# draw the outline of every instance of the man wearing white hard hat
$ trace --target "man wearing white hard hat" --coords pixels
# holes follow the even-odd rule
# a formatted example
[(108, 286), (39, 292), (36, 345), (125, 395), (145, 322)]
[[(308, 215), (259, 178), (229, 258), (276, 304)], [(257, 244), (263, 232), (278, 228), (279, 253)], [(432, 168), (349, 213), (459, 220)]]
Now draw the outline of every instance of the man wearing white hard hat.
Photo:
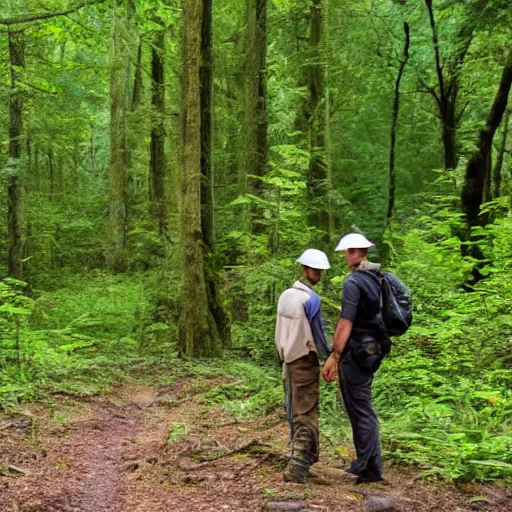
[(312, 289), (320, 280), (324, 271), (331, 268), (326, 254), (316, 249), (307, 249), (296, 261), (302, 265), (302, 277), (280, 295), (279, 299), (275, 332), (275, 342), (280, 358), (283, 362), (283, 379), (285, 390), (285, 406), (290, 429), (290, 459), (283, 476), (285, 480), (301, 483), (311, 475), (310, 466), (318, 461), (319, 449), (318, 406), (319, 396), (319, 356), (325, 359), (331, 351), (324, 337), (320, 298)]
[(358, 476), (356, 483), (374, 482), (382, 480), (382, 463), (378, 421), (372, 405), (371, 389), (374, 375), (379, 366), (383, 356), (379, 340), (387, 334), (383, 330), (381, 319), (380, 265), (367, 261), (367, 251), (375, 245), (359, 233), (352, 233), (342, 237), (335, 251), (344, 251), (347, 264), (352, 272), (344, 279), (341, 316), (336, 326), (332, 352), (322, 369), (322, 376), (327, 382), (335, 380), (339, 375), (339, 383), (347, 413), (351, 423), (354, 443), (356, 450), (356, 459), (348, 466), (347, 471)]

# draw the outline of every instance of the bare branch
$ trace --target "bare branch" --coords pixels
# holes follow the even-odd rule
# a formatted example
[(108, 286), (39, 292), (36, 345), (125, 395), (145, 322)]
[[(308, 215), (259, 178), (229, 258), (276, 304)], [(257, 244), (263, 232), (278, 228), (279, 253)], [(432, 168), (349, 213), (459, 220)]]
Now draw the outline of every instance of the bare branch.
[(432, 34), (432, 40), (434, 48), (436, 71), (438, 78), (439, 87), (440, 93), (440, 97), (444, 102), (445, 96), (445, 89), (444, 84), (443, 69), (441, 64), (439, 44), (437, 29), (434, 16), (432, 4), (432, 0), (424, 0), (428, 10), (430, 23)]
[(42, 93), (51, 95), (55, 95), (59, 94), (55, 91), (50, 91), (29, 83), (16, 79), (16, 83), (17, 83), (29, 88)]
[(62, 11), (32, 13), (22, 14), (18, 16), (4, 18), (0, 18), (0, 25), (9, 26), (33, 22), (60, 16), (64, 16), (77, 11), (85, 7), (96, 4), (102, 3), (106, 0), (86, 0), (79, 3), (74, 6)]
[(459, 113), (456, 118), (456, 124), (458, 125), (464, 114), (470, 102), (468, 101), (461, 109)]
[(66, 13), (65, 17), (74, 23), (78, 25), (82, 28), (87, 32), (91, 34), (93, 34), (93, 32), (90, 28), (80, 21), (73, 18), (67, 14)]
[(422, 78), (418, 78), (420, 83), (424, 88), (424, 90), (418, 88), (418, 92), (422, 92), (430, 94), (434, 97), (440, 109), (442, 108), (441, 101), (441, 100), (437, 94), (434, 87), (433, 86), (429, 86)]

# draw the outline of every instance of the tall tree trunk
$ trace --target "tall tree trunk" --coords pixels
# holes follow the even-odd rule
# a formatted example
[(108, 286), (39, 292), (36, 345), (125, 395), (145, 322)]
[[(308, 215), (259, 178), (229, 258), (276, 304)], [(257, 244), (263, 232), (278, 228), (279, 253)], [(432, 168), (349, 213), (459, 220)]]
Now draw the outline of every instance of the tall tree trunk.
[(312, 0), (310, 12), (309, 56), (307, 70), (309, 96), (306, 114), (309, 133), (309, 147), (310, 155), (307, 179), (307, 188), (309, 197), (311, 201), (310, 223), (324, 233), (323, 239), (326, 243), (331, 223), (327, 197), (330, 189), (327, 165), (325, 155), (325, 142), (324, 138), (325, 122), (324, 68), (322, 46), (323, 21), (322, 16), (322, 0)]
[(121, 33), (121, 28), (126, 22), (126, 15), (121, 14), (121, 8), (126, 9), (123, 0), (117, 0), (113, 19), (110, 54), (111, 61), (110, 78), (110, 147), (109, 170), (109, 246), (107, 252), (107, 265), (112, 272), (119, 272), (125, 269), (126, 263), (127, 200), (127, 172), (129, 164), (127, 137), (128, 86), (128, 49)]
[(464, 183), (461, 195), (462, 203), (466, 218), (469, 226), (482, 225), (485, 221), (485, 217), (479, 215), (484, 198), (484, 185), (490, 181), (492, 140), (505, 112), (512, 80), (512, 51), (508, 57), (502, 73), (500, 84), (484, 128), (480, 130), (478, 146), (467, 163)]
[[(442, 106), (440, 110), (440, 115), (442, 126), (442, 138), (444, 150), (444, 168), (447, 170), (456, 168), (458, 164), (457, 142), (456, 139), (458, 124), (455, 113), (457, 100), (457, 94), (453, 94), (451, 98), (444, 98), (442, 102)], [(453, 78), (458, 82), (458, 79)]]
[(132, 99), (131, 110), (134, 111), (137, 109), (140, 104), (142, 95), (142, 39), (139, 39), (137, 50), (137, 55), (136, 60), (134, 77), (133, 86)]
[[(490, 187), (492, 164), (491, 158), (493, 137), (504, 115), (512, 82), (512, 52), (510, 52), (503, 70), (499, 87), (484, 127), (480, 131), (477, 149), (473, 153), (467, 164), (464, 183), (461, 194), (462, 205), (468, 228), (467, 239), (474, 241), (478, 238), (471, 236), (470, 228), (487, 223), (487, 215), (480, 215), (480, 207), (484, 203)], [(483, 255), (476, 244), (470, 244), (469, 253), (477, 259), (482, 259)], [(478, 264), (473, 271), (473, 281), (478, 281), (482, 277), (478, 271)]]
[(25, 65), (25, 40), (23, 31), (13, 31), (9, 29), (8, 36), (11, 82), (11, 88), (9, 100), (9, 164), (10, 168), (7, 187), (8, 205), (8, 237), (9, 241), (8, 252), (8, 275), (21, 279), (23, 275), (22, 260), (23, 241), (22, 232), (23, 209), (22, 204), (22, 187), (23, 165), (22, 155), (23, 105), (23, 98), (17, 84), (17, 77), (20, 71)]
[[(326, 61), (324, 75), (326, 87), (325, 88), (324, 123), (324, 129), (325, 139), (324, 143), (325, 151), (325, 160), (327, 176), (327, 182), (329, 186), (328, 196), (326, 202), (329, 215), (328, 238), (331, 241), (336, 235), (336, 228), (339, 218), (333, 206), (332, 183), (332, 146), (331, 119), (332, 114), (331, 109), (332, 105), (331, 100), (331, 94), (329, 86), (329, 68), (328, 56), (332, 54), (332, 49), (329, 45), (330, 38), (329, 35), (330, 5), (331, 0), (324, 0), (324, 22), (323, 27), (324, 53)], [(322, 286), (328, 286), (327, 279)]]
[(473, 36), (473, 31), (470, 26), (463, 25), (459, 31), (457, 49), (445, 65), (441, 64), (440, 46), (437, 27), (433, 9), (432, 0), (425, 0), (430, 22), (435, 62), (435, 67), (438, 84), (438, 92), (432, 87), (427, 87), (428, 92), (433, 96), (436, 102), (442, 127), (442, 139), (444, 150), (444, 166), (445, 170), (455, 169), (458, 163), (457, 140), (456, 141), (457, 131), (462, 112), (457, 113), (460, 73)]
[(219, 262), (214, 258), (215, 246), (214, 211), (214, 183), (213, 152), (213, 64), (212, 23), (212, 0), (203, 0), (203, 10), (201, 48), (200, 83), (201, 151), (201, 224), (205, 255), (205, 279), (208, 296), (208, 305), (219, 333), (221, 343), (228, 345), (230, 341), (230, 328), (228, 318), (220, 300), (219, 287)]
[[(266, 67), (267, 45), (267, 0), (246, 0), (246, 23), (244, 57), (243, 87), (244, 91), (244, 109), (240, 150), (240, 193), (250, 193), (260, 197), (262, 188), (261, 178), (267, 173), (267, 133), (268, 127), (266, 107)], [(255, 221), (258, 216), (258, 212), (252, 211), (250, 222), (252, 231), (258, 231)], [(257, 178), (248, 178), (253, 175)]]
[(202, 14), (202, 23), (201, 27), (199, 77), (200, 83), (200, 159), (201, 181), (201, 219), (202, 239), (208, 251), (213, 251), (215, 243), (214, 222), (214, 180), (212, 155), (213, 141), (213, 71), (212, 48), (212, 0), (202, 0), (203, 7)]
[(395, 173), (395, 157), (396, 135), (400, 103), (400, 85), (409, 56), (410, 35), (409, 34), (409, 24), (405, 21), (403, 26), (405, 37), (403, 54), (403, 58), (400, 62), (399, 68), (395, 84), (392, 120), (390, 143), (389, 166), (388, 200), (386, 216), (387, 223), (389, 224), (392, 217), (395, 199), (396, 176)]
[(503, 128), (502, 137), (496, 160), (496, 162), (493, 173), (493, 197), (498, 199), (501, 195), (502, 171), (507, 142), (510, 119), (511, 109), (509, 108), (505, 111), (505, 116), (503, 122)]
[(223, 327), (218, 325), (211, 303), (217, 299), (216, 293), (212, 298), (212, 282), (216, 277), (211, 267), (212, 262), (211, 251), (213, 244), (213, 212), (211, 150), (211, 92), (212, 84), (211, 39), (211, 0), (183, 0), (183, 59), (181, 112), (182, 130), (181, 138), (182, 148), (182, 198), (181, 219), (182, 265), (181, 310), (179, 325), (180, 352), (188, 356), (203, 355), (219, 355), (222, 348), (222, 335)]
[(162, 28), (155, 37), (152, 49), (151, 69), (152, 75), (152, 96), (153, 118), (150, 141), (150, 154), (149, 191), (150, 213), (157, 221), (159, 234), (163, 236), (166, 232), (167, 214), (165, 192), (165, 175), (167, 167), (165, 151), (165, 72), (164, 65), (165, 43), (165, 32)]
[(53, 201), (55, 197), (55, 169), (53, 151), (51, 146), (48, 151), (47, 159), (48, 163), (48, 172), (49, 194), (49, 201)]

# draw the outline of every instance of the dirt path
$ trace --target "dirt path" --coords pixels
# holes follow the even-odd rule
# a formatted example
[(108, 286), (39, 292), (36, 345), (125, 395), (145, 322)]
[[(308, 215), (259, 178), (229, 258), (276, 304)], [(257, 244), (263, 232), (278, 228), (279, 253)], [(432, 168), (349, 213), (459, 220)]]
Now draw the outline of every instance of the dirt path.
[[(500, 488), (470, 486), (460, 489), (440, 484), (428, 486), (414, 474), (386, 467), (387, 485), (355, 486), (353, 477), (334, 467), (338, 462), (325, 456), (315, 469), (327, 485), (311, 482), (305, 485), (283, 483), (280, 475), (286, 451), (287, 427), (279, 414), (242, 423), (236, 422), (221, 411), (202, 403), (186, 391), (188, 379), (166, 387), (122, 386), (111, 394), (84, 401), (59, 396), (53, 407), (32, 406), (25, 416), (0, 417), (0, 465), (0, 512), (56, 512), (259, 511), (264, 510), (347, 511), (383, 511), (381, 498), (387, 497), (392, 510), (408, 512), (445, 511), (511, 511), (512, 493)], [(23, 476), (17, 475), (17, 468), (25, 472)]]

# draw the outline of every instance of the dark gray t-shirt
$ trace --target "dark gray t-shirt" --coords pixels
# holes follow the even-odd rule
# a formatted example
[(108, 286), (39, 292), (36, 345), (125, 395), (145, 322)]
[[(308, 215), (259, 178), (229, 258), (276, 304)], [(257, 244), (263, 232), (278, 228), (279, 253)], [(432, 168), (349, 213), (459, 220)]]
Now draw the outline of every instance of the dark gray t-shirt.
[(356, 270), (346, 277), (343, 283), (343, 292), (341, 317), (349, 320), (353, 322), (353, 329), (360, 330), (374, 330), (380, 328), (380, 282), (377, 265), (377, 270)]

